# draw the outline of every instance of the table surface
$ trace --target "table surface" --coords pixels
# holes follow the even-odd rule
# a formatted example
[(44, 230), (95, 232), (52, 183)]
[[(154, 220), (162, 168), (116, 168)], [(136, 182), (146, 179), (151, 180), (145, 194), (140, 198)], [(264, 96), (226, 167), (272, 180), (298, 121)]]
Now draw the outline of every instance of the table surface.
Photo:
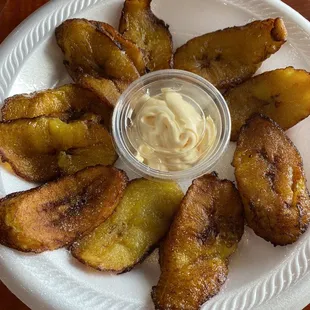
[[(47, 0), (0, 0), (0, 19), (1, 23), (0, 44), (10, 32), (23, 20), (34, 11), (41, 6), (49, 1)], [(1, 310), (27, 310), (30, 309), (26, 306), (5, 287), (0, 281)], [(284, 0), (284, 2), (288, 4), (300, 13), (310, 21), (310, 0)], [(309, 305), (303, 310), (310, 310), (310, 305)]]

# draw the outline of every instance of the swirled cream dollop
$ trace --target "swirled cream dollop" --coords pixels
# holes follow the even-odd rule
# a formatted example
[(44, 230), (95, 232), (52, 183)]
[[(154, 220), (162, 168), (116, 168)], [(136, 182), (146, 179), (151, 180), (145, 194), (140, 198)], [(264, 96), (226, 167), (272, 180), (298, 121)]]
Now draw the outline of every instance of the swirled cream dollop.
[(162, 89), (162, 95), (157, 97), (143, 96), (140, 103), (141, 108), (132, 120), (133, 125), (129, 133), (130, 139), (135, 146), (137, 151), (136, 156), (138, 160), (155, 169), (163, 171), (177, 171), (187, 169), (191, 167), (204, 156), (206, 155), (214, 143), (216, 135), (216, 127), (213, 120), (210, 116), (205, 117), (196, 109), (191, 104), (185, 100), (181, 94), (168, 88), (169, 89)]

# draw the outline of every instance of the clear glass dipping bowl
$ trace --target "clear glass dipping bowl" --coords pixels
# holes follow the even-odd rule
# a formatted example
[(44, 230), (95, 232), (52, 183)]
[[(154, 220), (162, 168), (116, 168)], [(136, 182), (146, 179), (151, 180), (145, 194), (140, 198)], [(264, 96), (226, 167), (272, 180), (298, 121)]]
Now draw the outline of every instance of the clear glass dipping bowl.
[[(181, 70), (170, 69), (152, 72), (143, 76), (131, 84), (120, 97), (115, 107), (112, 119), (112, 132), (117, 152), (128, 168), (142, 177), (155, 179), (181, 181), (198, 177), (206, 173), (211, 172), (214, 166), (223, 154), (229, 142), (231, 130), (231, 122), (229, 110), (225, 100), (221, 94), (210, 82), (195, 74)], [(161, 94), (161, 89), (167, 87), (177, 91), (185, 97), (192, 98), (199, 106), (200, 111), (206, 115), (210, 115), (214, 121), (217, 133), (214, 143), (209, 152), (190, 168), (179, 171), (162, 171), (154, 169), (139, 161), (135, 156), (137, 151), (130, 140), (128, 130), (132, 124), (132, 116), (139, 108), (138, 103), (141, 96), (147, 94), (154, 96)]]

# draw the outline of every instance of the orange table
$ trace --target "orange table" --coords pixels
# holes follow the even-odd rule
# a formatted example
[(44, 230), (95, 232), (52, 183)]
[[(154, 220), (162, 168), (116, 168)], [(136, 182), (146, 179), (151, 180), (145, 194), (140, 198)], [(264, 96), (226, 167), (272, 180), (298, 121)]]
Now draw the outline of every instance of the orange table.
[[(0, 43), (4, 40), (7, 35), (23, 20), (34, 11), (42, 5), (49, 1), (47, 0), (0, 0), (0, 22), (1, 26), (0, 37)], [(17, 298), (0, 282), (0, 310), (27, 310), (28, 308)], [(291, 6), (303, 15), (310, 20), (310, 0), (285, 0), (285, 2)], [(310, 310), (310, 305), (303, 309), (306, 310)]]

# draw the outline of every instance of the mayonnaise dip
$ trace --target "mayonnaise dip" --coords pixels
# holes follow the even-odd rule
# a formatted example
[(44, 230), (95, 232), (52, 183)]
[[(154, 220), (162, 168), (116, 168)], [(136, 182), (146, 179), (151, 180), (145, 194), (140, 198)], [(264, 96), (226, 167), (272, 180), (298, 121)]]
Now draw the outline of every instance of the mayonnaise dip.
[(198, 162), (201, 158), (207, 155), (215, 141), (216, 135), (216, 127), (213, 120), (210, 116), (206, 116), (191, 104), (185, 100), (181, 94), (169, 88), (164, 88), (161, 95), (154, 97), (144, 94), (140, 100), (139, 104), (141, 107), (137, 114), (132, 119), (132, 126), (129, 132), (129, 137), (135, 146), (136, 150), (136, 158), (140, 161), (152, 168), (163, 171), (176, 171), (188, 169)]

